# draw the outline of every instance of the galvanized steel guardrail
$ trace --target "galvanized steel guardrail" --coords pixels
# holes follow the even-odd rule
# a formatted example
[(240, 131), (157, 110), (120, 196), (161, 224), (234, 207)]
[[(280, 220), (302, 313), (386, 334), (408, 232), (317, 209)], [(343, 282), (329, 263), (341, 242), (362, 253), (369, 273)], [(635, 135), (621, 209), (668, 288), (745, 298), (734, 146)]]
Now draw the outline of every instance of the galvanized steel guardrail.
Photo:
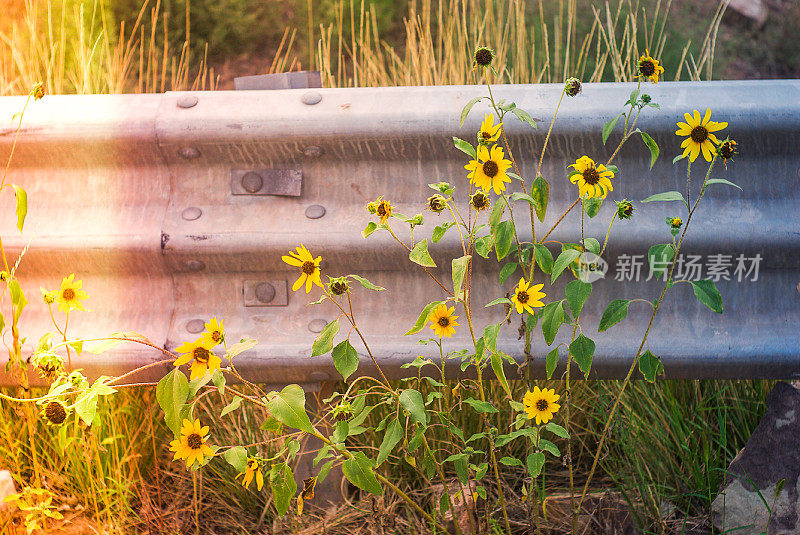
[[(364, 204), (384, 194), (401, 213), (420, 213), (432, 181), (456, 182), (462, 200), (467, 186), (464, 155), (452, 147), (452, 135), (471, 139), (484, 112), (478, 106), (462, 128), (458, 122), (462, 105), (485, 90), (476, 86), (421, 87), (170, 93), (143, 95), (50, 96), (27, 107), (9, 179), (29, 190), (29, 215), (23, 235), (14, 228), (13, 195), (2, 199), (1, 233), (10, 259), (29, 245), (18, 271), (30, 303), (21, 320), (27, 352), (51, 326), (38, 286), (55, 289), (64, 275), (74, 272), (84, 281), (90, 312), (71, 314), (70, 336), (92, 338), (118, 331), (136, 331), (169, 349), (195, 337), (209, 317), (223, 318), (230, 339), (256, 338), (260, 345), (238, 357), (238, 366), (252, 381), (314, 383), (338, 378), (329, 358), (309, 358), (315, 334), (337, 314), (329, 303), (307, 308), (307, 294), (289, 291), (296, 274), (280, 257), (301, 243), (325, 259), (324, 274), (359, 273), (390, 290), (380, 293), (356, 290), (355, 315), (388, 375), (402, 376), (400, 365), (432, 350), (403, 335), (424, 305), (438, 295), (437, 287), (384, 232), (363, 240), (361, 232), (369, 218)], [(645, 87), (662, 109), (643, 111), (639, 124), (659, 143), (663, 155), (649, 173), (649, 151), (634, 138), (621, 151), (612, 199), (641, 200), (653, 193), (683, 188), (686, 165), (670, 165), (680, 146), (674, 127), (684, 112), (712, 107), (714, 120), (725, 120), (742, 151), (733, 164), (713, 174), (741, 185), (744, 191), (722, 185), (710, 187), (684, 244), (684, 254), (699, 255), (705, 270), (716, 256), (731, 280), (718, 280), (726, 311), (719, 316), (696, 301), (688, 284), (675, 286), (658, 315), (648, 344), (662, 358), (668, 378), (794, 377), (800, 375), (800, 198), (797, 187), (800, 162), (800, 81), (747, 81), (743, 82), (665, 83)], [(575, 197), (574, 186), (566, 179), (566, 166), (584, 153), (600, 160), (612, 150), (601, 143), (601, 125), (620, 111), (632, 84), (585, 84), (582, 94), (563, 103), (542, 170), (552, 190), (545, 226), (553, 223)], [(605, 306), (614, 298), (655, 298), (662, 282), (647, 279), (646, 248), (668, 238), (663, 218), (678, 212), (672, 203), (638, 204), (635, 219), (615, 224), (606, 258), (610, 267), (605, 280), (598, 281), (582, 316), (584, 329), (594, 330)], [(649, 317), (647, 304), (635, 302), (624, 322), (595, 337), (594, 378), (620, 377), (628, 368)], [(162, 358), (159, 352), (131, 343), (100, 355), (85, 353), (74, 362), (90, 375), (117, 374)], [(495, 97), (510, 100), (549, 124), (561, 85), (509, 85), (494, 87)], [(535, 130), (511, 118), (505, 126), (524, 175), (533, 172), (546, 129)], [(499, 298), (496, 262), (476, 259), (473, 304)], [(449, 281), (449, 258), (461, 255), (457, 233), (451, 231), (431, 252)], [(585, 222), (585, 234), (602, 240), (614, 203), (605, 202), (598, 216)], [(522, 362), (522, 347), (515, 324), (501, 331), (500, 348)], [(551, 236), (557, 241), (579, 240), (578, 210), (574, 210)], [(24, 98), (0, 98), (0, 116), (9, 119), (22, 108)], [(0, 154), (5, 162), (16, 131), (9, 126), (0, 131)], [(543, 376), (546, 348), (539, 341), (533, 345), (536, 375)], [(643, 261), (640, 280), (614, 280), (636, 274), (623, 267)], [(157, 380), (170, 366), (144, 372), (138, 380)], [(420, 238), (441, 218), (427, 211)], [(486, 309), (476, 313), (479, 325), (503, 311)], [(757, 261), (757, 274), (736, 270), (738, 263)], [(448, 347), (466, 346), (465, 328)], [(364, 353), (359, 373), (375, 373)], [(525, 211), (519, 212), (518, 227), (526, 228)], [(558, 295), (567, 277), (552, 292)]]

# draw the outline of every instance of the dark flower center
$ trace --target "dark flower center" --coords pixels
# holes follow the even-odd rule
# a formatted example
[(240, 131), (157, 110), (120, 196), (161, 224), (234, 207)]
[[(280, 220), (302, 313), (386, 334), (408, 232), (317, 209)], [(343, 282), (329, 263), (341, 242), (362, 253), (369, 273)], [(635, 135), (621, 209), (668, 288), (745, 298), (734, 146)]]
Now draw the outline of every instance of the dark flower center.
[(387, 206), (387, 202), (381, 202), (378, 207), (376, 211), (376, 212), (379, 216), (383, 217), (389, 214), (390, 212)]
[(215, 342), (219, 342), (221, 339), (221, 335), (220, 331), (213, 331), (211, 337)]
[(66, 411), (60, 403), (56, 402), (51, 402), (47, 404), (45, 410), (45, 414), (49, 421), (55, 424), (60, 424), (64, 422), (67, 416)]
[(709, 135), (708, 131), (705, 127), (701, 126), (696, 126), (691, 130), (690, 136), (693, 141), (697, 143), (701, 143), (707, 140)]
[(583, 178), (586, 183), (590, 185), (594, 185), (599, 182), (600, 176), (597, 170), (593, 167), (588, 167), (583, 173)]
[(202, 439), (200, 435), (196, 433), (191, 433), (187, 438), (187, 444), (190, 448), (195, 450), (200, 448), (202, 444)]
[(336, 281), (331, 284), (330, 287), (331, 292), (335, 295), (341, 295), (347, 292), (348, 288), (347, 284), (340, 281)]
[(75, 298), (75, 293), (73, 289), (69, 288), (66, 288), (62, 293), (62, 295), (63, 299), (67, 300), (71, 300)]
[(193, 351), (193, 357), (197, 362), (202, 363), (208, 363), (210, 356), (210, 352), (203, 347), (196, 347)]
[(490, 178), (494, 178), (499, 172), (499, 168), (496, 162), (489, 160), (483, 164), (483, 171), (486, 176)]
[(520, 303), (524, 304), (528, 302), (529, 300), (529, 294), (525, 291), (518, 291), (517, 295), (517, 299)]
[(727, 159), (732, 159), (736, 152), (736, 143), (732, 141), (726, 141), (721, 144), (719, 148), (719, 153), (722, 158)]
[(247, 469), (251, 471), (255, 471), (258, 467), (258, 462), (254, 460), (250, 460), (247, 465)]
[(450, 325), (450, 321), (448, 317), (440, 317), (437, 322), (439, 326), (444, 327), (442, 328), (447, 327)]
[(491, 51), (485, 48), (480, 48), (482, 49), (477, 50), (475, 54), (475, 61), (478, 65), (483, 66), (488, 66), (491, 62), (493, 58), (493, 55)]
[(493, 137), (491, 133), (487, 131), (482, 131), (481, 133), (481, 137), (485, 140), (487, 140)]
[(483, 193), (479, 193), (472, 196), (472, 204), (475, 209), (480, 210), (487, 206), (488, 200), (486, 196)]
[(542, 398), (543, 399), (538, 399), (535, 404), (537, 411), (542, 412), (547, 411), (549, 407), (549, 404), (547, 400)]
[(654, 74), (655, 70), (655, 66), (653, 62), (649, 60), (644, 60), (640, 62), (639, 67), (640, 73), (645, 76), (650, 76)]
[(302, 268), (302, 272), (307, 275), (310, 275), (314, 273), (316, 268), (316, 264), (312, 261), (307, 261), (303, 263)]

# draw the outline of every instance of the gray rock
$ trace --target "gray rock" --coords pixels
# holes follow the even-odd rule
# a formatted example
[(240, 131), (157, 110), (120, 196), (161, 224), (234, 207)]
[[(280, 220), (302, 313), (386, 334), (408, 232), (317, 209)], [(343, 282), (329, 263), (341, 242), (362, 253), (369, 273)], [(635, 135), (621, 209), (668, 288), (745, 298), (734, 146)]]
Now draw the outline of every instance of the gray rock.
[[(798, 476), (800, 472), (800, 391), (787, 383), (778, 382), (768, 396), (766, 412), (743, 449), (730, 464), (722, 490), (712, 504), (713, 522), (718, 530), (732, 531), (739, 535), (759, 535), (765, 532), (769, 535), (800, 534), (800, 506), (798, 502), (800, 491)], [(781, 480), (785, 480), (782, 489), (775, 495)], [(771, 516), (764, 500), (772, 511)]]

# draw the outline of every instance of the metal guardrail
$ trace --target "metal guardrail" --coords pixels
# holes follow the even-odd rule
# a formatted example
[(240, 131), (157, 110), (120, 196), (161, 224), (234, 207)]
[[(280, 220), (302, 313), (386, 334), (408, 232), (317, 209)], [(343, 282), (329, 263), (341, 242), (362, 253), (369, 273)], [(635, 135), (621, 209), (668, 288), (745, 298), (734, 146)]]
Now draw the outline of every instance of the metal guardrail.
[[(30, 304), (23, 314), (22, 331), (28, 350), (50, 326), (46, 308), (39, 298), (39, 286), (55, 290), (63, 276), (75, 271), (91, 297), (85, 304), (92, 312), (71, 314), (70, 335), (87, 338), (134, 330), (169, 349), (195, 337), (209, 317), (223, 318), (230, 339), (256, 338), (260, 345), (238, 357), (238, 367), (253, 381), (314, 383), (338, 378), (329, 358), (309, 358), (315, 333), (337, 315), (330, 303), (307, 308), (307, 295), (288, 290), (297, 275), (280, 257), (301, 243), (325, 259), (326, 274), (359, 273), (390, 290), (378, 293), (356, 290), (355, 313), (380, 362), (391, 376), (401, 376), (400, 365), (432, 350), (403, 335), (425, 303), (439, 295), (434, 283), (382, 232), (365, 241), (360, 234), (369, 218), (364, 204), (384, 194), (401, 213), (420, 213), (431, 181), (449, 180), (457, 184), (463, 199), (466, 187), (465, 156), (452, 147), (452, 135), (471, 139), (483, 114), (477, 106), (462, 129), (457, 122), (463, 103), (485, 91), (479, 86), (422, 87), (170, 93), (154, 95), (48, 96), (27, 109), (9, 179), (29, 190), (29, 215), (23, 235), (14, 228), (13, 195), (2, 199), (1, 231), (9, 258), (30, 244), (18, 271)], [(643, 112), (640, 124), (659, 144), (663, 155), (649, 173), (649, 152), (633, 138), (616, 161), (620, 169), (611, 199), (625, 197), (638, 201), (653, 193), (683, 188), (685, 168), (669, 162), (680, 149), (674, 126), (686, 110), (712, 108), (714, 119), (726, 121), (742, 152), (721, 176), (743, 186), (744, 192), (725, 186), (710, 187), (686, 240), (684, 253), (701, 256), (730, 255), (729, 278), (718, 282), (726, 312), (719, 316), (696, 301), (688, 284), (675, 286), (658, 315), (649, 348), (662, 358), (668, 378), (797, 377), (800, 373), (800, 199), (797, 186), (800, 163), (800, 81), (664, 83), (645, 89), (662, 108)], [(599, 159), (611, 152), (600, 141), (601, 125), (620, 111), (632, 84), (585, 84), (582, 94), (563, 103), (542, 171), (552, 187), (545, 225), (552, 224), (574, 198), (574, 187), (566, 178), (565, 166), (584, 153)], [(614, 280), (619, 267), (668, 237), (663, 221), (677, 209), (669, 203), (637, 204), (636, 218), (616, 224), (606, 258), (612, 270), (597, 284), (581, 318), (588, 335), (612, 298), (655, 298), (662, 282), (648, 281), (645, 260), (640, 282)], [(592, 376), (617, 378), (626, 372), (649, 317), (647, 304), (632, 303), (627, 320), (598, 336)], [(85, 353), (74, 362), (90, 375), (118, 374), (162, 357), (158, 352), (129, 343), (102, 355)], [(495, 97), (512, 100), (548, 125), (561, 85), (496, 86)], [(512, 119), (505, 125), (524, 174), (533, 173), (544, 133)], [(475, 305), (499, 297), (496, 262), (477, 258), (473, 283)], [(453, 230), (431, 252), (449, 281), (449, 258), (462, 255)], [(585, 234), (602, 240), (614, 202), (606, 202), (596, 218), (585, 220)], [(499, 347), (519, 360), (523, 357), (515, 323), (501, 331)], [(557, 241), (579, 239), (577, 209), (551, 235)], [(760, 258), (757, 281), (751, 273), (739, 282), (735, 269), (738, 259)], [(0, 116), (9, 118), (22, 108), (23, 98), (0, 98)], [(545, 348), (539, 337), (533, 347), (536, 373), (543, 376)], [(15, 131), (0, 129), (0, 157), (8, 155)], [(419, 238), (430, 232), (440, 217), (427, 212)], [(476, 323), (498, 318), (499, 309), (477, 311)], [(170, 366), (150, 369), (138, 379), (157, 380)], [(374, 373), (370, 361), (363, 355), (359, 373)], [(559, 294), (568, 278), (563, 276), (550, 293)]]

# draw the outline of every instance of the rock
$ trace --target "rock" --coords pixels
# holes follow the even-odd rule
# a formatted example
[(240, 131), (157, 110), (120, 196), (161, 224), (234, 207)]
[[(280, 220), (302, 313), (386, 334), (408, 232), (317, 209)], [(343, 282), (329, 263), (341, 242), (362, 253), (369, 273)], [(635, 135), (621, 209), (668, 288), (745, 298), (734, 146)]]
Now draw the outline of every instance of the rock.
[[(766, 412), (744, 447), (730, 464), (722, 490), (712, 504), (713, 521), (716, 528), (728, 532), (734, 531), (738, 535), (758, 535), (766, 531), (767, 535), (800, 534), (800, 490), (798, 478), (800, 474), (800, 391), (787, 383), (778, 382), (768, 396)], [(780, 492), (775, 496), (782, 479), (784, 483)], [(773, 510), (771, 516), (764, 502)]]
[(17, 493), (16, 492), (15, 484), (10, 472), (6, 470), (2, 470), (0, 473), (0, 516), (7, 512), (11, 506), (9, 504), (2, 501), (6, 496)]
[(763, 25), (767, 17), (767, 9), (762, 0), (731, 0), (727, 7), (746, 17), (756, 21), (759, 25)]

